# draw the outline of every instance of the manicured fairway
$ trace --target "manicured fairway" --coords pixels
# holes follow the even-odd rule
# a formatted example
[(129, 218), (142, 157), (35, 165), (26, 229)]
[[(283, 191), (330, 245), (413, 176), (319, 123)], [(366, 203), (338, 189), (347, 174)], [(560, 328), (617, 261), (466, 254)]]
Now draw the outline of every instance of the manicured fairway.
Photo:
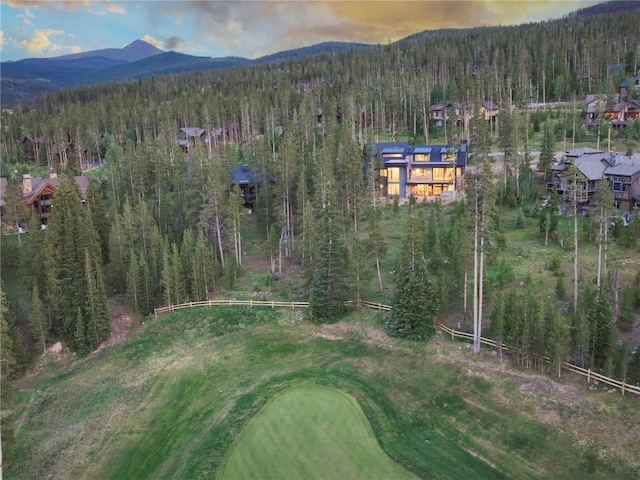
[(223, 465), (221, 478), (225, 480), (247, 479), (414, 479), (413, 475), (388, 457), (381, 449), (362, 410), (353, 398), (335, 389), (314, 385), (308, 385), (290, 388), (266, 405), (248, 425), (233, 445)]

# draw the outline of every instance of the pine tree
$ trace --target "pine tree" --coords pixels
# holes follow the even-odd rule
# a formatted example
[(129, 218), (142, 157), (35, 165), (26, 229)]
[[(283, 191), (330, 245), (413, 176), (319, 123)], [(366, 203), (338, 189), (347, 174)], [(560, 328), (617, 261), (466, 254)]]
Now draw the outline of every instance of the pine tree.
[(26, 214), (24, 204), (23, 194), (21, 186), (18, 182), (10, 178), (9, 178), (6, 185), (6, 189), (3, 195), (4, 204), (3, 209), (4, 213), (3, 218), (3, 222), (10, 223), (14, 231), (18, 233), (18, 243), (21, 247), (22, 238), (21, 231), (21, 223), (25, 220)]
[(96, 181), (91, 180), (89, 183), (86, 194), (86, 204), (88, 212), (99, 238), (99, 242), (102, 258), (102, 264), (105, 266), (109, 258), (108, 250), (109, 244), (109, 222), (105, 205), (102, 193)]
[(49, 303), (52, 307), (55, 319), (60, 322), (59, 329), (71, 349), (79, 353), (86, 353), (97, 347), (100, 342), (105, 339), (109, 331), (109, 320), (106, 305), (106, 296), (102, 273), (102, 252), (98, 235), (91, 216), (83, 206), (77, 186), (67, 177), (62, 175), (58, 181), (56, 196), (56, 206), (51, 216), (45, 242), (46, 252), (45, 264), (47, 279), (46, 283)]
[(51, 306), (54, 317), (58, 323), (59, 330), (68, 342), (70, 348), (74, 350), (77, 346), (74, 324), (78, 310), (84, 308), (86, 291), (87, 287), (84, 268), (84, 256), (85, 246), (81, 242), (87, 238), (82, 232), (88, 228), (85, 223), (83, 207), (78, 190), (74, 183), (66, 175), (58, 178), (56, 197), (56, 204), (48, 223), (47, 233), (45, 237), (45, 263), (47, 282), (48, 301)]
[(555, 131), (553, 124), (549, 121), (545, 122), (542, 142), (539, 163), (539, 167), (544, 173), (544, 182), (547, 182), (550, 176), (550, 170), (555, 161), (555, 156), (554, 154), (556, 141), (554, 129)]
[(613, 345), (613, 324), (610, 295), (602, 289), (598, 289), (591, 297), (591, 301), (588, 307), (587, 314), (590, 328), (589, 345), (589, 362), (590, 368), (597, 370), (602, 370), (605, 366), (607, 361), (611, 356)]
[(373, 273), (370, 263), (371, 246), (369, 241), (361, 239), (355, 234), (352, 243), (352, 249), (350, 257), (352, 268), (352, 275), (357, 305), (359, 306), (363, 295), (363, 291), (371, 280)]
[(596, 182), (596, 191), (590, 201), (596, 212), (596, 219), (598, 227), (597, 243), (598, 247), (597, 280), (597, 285), (600, 289), (602, 276), (606, 276), (607, 252), (609, 240), (608, 233), (610, 223), (615, 212), (613, 194), (606, 179), (601, 179)]
[(85, 251), (85, 276), (87, 284), (84, 319), (87, 324), (85, 328), (86, 335), (85, 339), (87, 348), (93, 350), (98, 347), (100, 343), (108, 337), (110, 330), (109, 315), (101, 268), (100, 264), (93, 255), (92, 257), (88, 248)]
[(349, 275), (349, 256), (340, 234), (340, 225), (335, 210), (335, 204), (330, 183), (326, 187), (319, 221), (320, 225), (319, 252), (319, 258), (314, 270), (311, 292), (310, 309), (311, 317), (314, 322), (323, 323), (335, 321), (347, 312), (345, 302), (349, 300), (351, 287)]
[(423, 229), (416, 211), (415, 201), (412, 197), (409, 206), (407, 231), (395, 270), (395, 282), (392, 305), (393, 309), (390, 317), (385, 326), (386, 331), (390, 335), (415, 340), (427, 340), (435, 334), (435, 320), (439, 312), (440, 305), (438, 292), (434, 281), (429, 274), (423, 249), (424, 244)]
[(561, 377), (562, 363), (568, 359), (570, 350), (570, 326), (566, 319), (561, 315), (557, 313), (553, 313), (551, 329), (549, 336), (549, 352), (553, 366), (559, 378)]
[(34, 343), (33, 347), (36, 352), (41, 348), (43, 353), (46, 353), (46, 344), (48, 337), (48, 329), (47, 320), (45, 316), (44, 309), (38, 289), (37, 283), (34, 282), (32, 293), (32, 302), (29, 320), (31, 335)]

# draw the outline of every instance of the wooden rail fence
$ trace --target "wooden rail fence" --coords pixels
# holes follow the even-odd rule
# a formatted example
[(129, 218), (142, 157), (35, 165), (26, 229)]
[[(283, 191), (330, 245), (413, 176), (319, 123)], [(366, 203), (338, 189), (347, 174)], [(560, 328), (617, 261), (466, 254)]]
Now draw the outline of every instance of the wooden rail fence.
[[(309, 308), (309, 302), (289, 301), (279, 301), (241, 300), (230, 299), (226, 300), (211, 300), (185, 303), (177, 305), (171, 305), (153, 309), (156, 317), (160, 314), (187, 308), (200, 307), (227, 306), (261, 306), (273, 308)], [(623, 396), (628, 392), (640, 396), (640, 386), (626, 384), (624, 381), (620, 381), (610, 378), (598, 373), (567, 362), (561, 362), (561, 369), (586, 377), (587, 383), (595, 381), (604, 383), (620, 390)], [(452, 340), (457, 338), (473, 342), (473, 334), (456, 330), (440, 323), (436, 322), (438, 328), (450, 336)], [(360, 305), (372, 309), (382, 311), (391, 311), (393, 307), (381, 303), (364, 301), (360, 301)], [(480, 343), (498, 349), (500, 345), (496, 340), (480, 337)], [(502, 343), (502, 349), (508, 351), (514, 349)], [(551, 359), (547, 357), (542, 357), (545, 362), (550, 363)]]

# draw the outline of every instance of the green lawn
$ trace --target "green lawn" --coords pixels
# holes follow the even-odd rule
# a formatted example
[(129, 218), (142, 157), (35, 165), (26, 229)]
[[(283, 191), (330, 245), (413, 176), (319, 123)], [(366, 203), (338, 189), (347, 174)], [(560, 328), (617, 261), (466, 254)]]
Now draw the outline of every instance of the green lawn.
[[(145, 320), (145, 325), (128, 343), (42, 371), (42, 375), (19, 381), (14, 414), (15, 444), (3, 444), (5, 475), (12, 479), (177, 479), (246, 478), (257, 465), (264, 470), (256, 474), (264, 479), (271, 460), (280, 468), (294, 468), (292, 455), (322, 476), (314, 462), (327, 458), (321, 467), (341, 469), (333, 478), (355, 478), (346, 469), (362, 467), (361, 478), (393, 478), (413, 474), (421, 478), (528, 479), (592, 479), (631, 478), (640, 466), (640, 457), (635, 444), (627, 439), (640, 437), (640, 411), (635, 400), (612, 394), (586, 393), (581, 386), (576, 394), (531, 371), (514, 373), (504, 371), (494, 358), (473, 358), (463, 346), (439, 335), (427, 344), (393, 340), (383, 335), (383, 314), (359, 312), (332, 326), (311, 325), (290, 309), (216, 307), (181, 311)], [(246, 460), (256, 442), (261, 449), (282, 446), (275, 436), (284, 432), (300, 454), (264, 452), (251, 461)], [(386, 470), (390, 475), (371, 475), (373, 467)], [(282, 420), (277, 427), (269, 428), (274, 416)]]
[(392, 460), (382, 451), (362, 410), (353, 398), (335, 389), (316, 385), (306, 385), (288, 389), (263, 408), (245, 429), (231, 448), (230, 453), (222, 467), (220, 478), (225, 480), (244, 479), (386, 479), (406, 479), (417, 478)]

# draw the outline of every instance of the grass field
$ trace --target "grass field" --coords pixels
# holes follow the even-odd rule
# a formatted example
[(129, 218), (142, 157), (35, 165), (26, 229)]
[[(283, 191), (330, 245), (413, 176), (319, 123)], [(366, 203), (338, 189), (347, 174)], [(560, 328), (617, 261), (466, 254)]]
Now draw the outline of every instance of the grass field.
[[(640, 468), (637, 440), (640, 436), (640, 409), (636, 400), (605, 392), (588, 392), (581, 382), (576, 386), (557, 384), (542, 374), (506, 369), (494, 357), (473, 358), (466, 347), (439, 336), (427, 344), (391, 340), (382, 331), (383, 316), (356, 312), (340, 323), (318, 326), (305, 321), (299, 311), (219, 307), (177, 312), (146, 321), (127, 343), (101, 350), (86, 358), (53, 362), (18, 382), (14, 417), (15, 445), (5, 449), (5, 478), (30, 480), (37, 478), (73, 479), (222, 478), (222, 466), (228, 458), (224, 472), (232, 472), (236, 453), (242, 457), (243, 439), (251, 438), (265, 406), (264, 414), (280, 399), (311, 383), (337, 390), (355, 400), (364, 413), (381, 449), (390, 460), (420, 478), (460, 479), (541, 478), (634, 478)], [(311, 451), (310, 459), (321, 452)]]
[(416, 477), (394, 462), (381, 450), (365, 415), (355, 400), (337, 390), (317, 385), (303, 385), (286, 390), (263, 408), (249, 424), (232, 446), (227, 460), (223, 462), (220, 476), (223, 480), (246, 479), (357, 479), (411, 479)]

